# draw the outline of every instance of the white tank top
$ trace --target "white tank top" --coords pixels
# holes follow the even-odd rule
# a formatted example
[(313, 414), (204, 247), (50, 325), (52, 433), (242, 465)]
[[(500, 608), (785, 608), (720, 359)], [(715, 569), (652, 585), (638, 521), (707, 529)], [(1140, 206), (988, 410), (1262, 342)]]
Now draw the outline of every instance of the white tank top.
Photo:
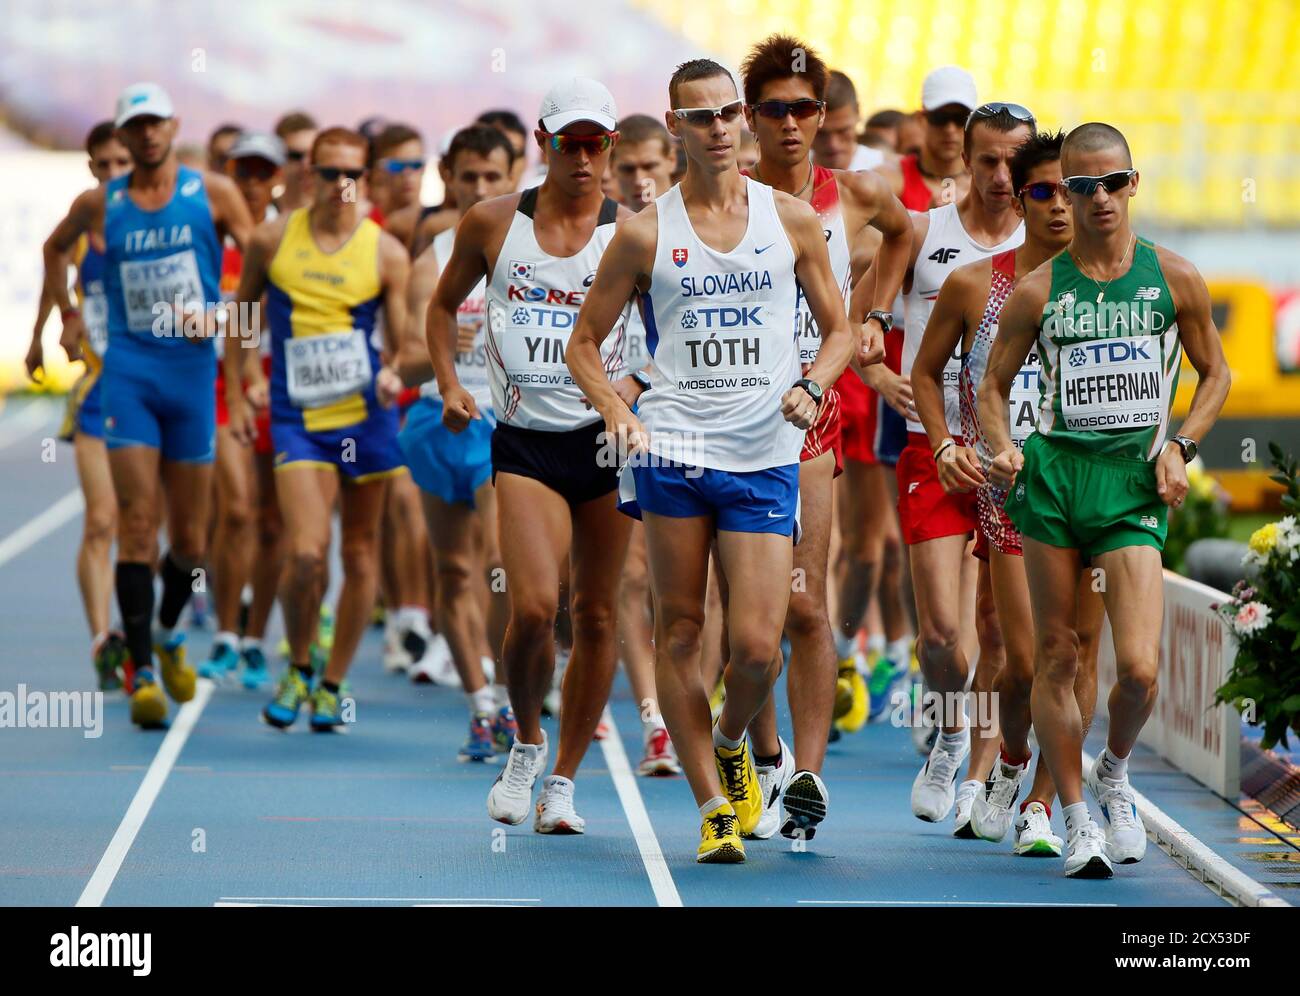
[[(951, 271), (957, 267), (1020, 246), (1025, 238), (1023, 221), (1008, 238), (995, 246), (985, 247), (970, 237), (961, 222), (956, 201), (929, 210), (929, 228), (914, 265), (911, 289), (905, 295), (905, 332), (900, 373), (910, 376), (930, 315), (942, 285)], [(961, 437), (961, 421), (958, 391), (958, 382), (961, 366), (961, 346), (959, 342), (945, 364), (943, 375), (944, 401), (948, 433), (955, 437)], [(921, 433), (925, 431), (920, 422), (908, 419), (908, 432)]]
[[(473, 327), (476, 331), (471, 352), (457, 352), (455, 356), (455, 370), (460, 384), (469, 391), (480, 411), (487, 412), (492, 409), (492, 389), (487, 369), (485, 348), (486, 280), (481, 280), (457, 309), (457, 321), (460, 328)], [(434, 238), (432, 247), (440, 274), (450, 259), (455, 237), (455, 227), (443, 231)], [(437, 400), (440, 396), (436, 379), (431, 379), (420, 385), (421, 397)]]
[[(614, 235), (617, 204), (606, 198), (590, 241), (571, 257), (556, 258), (541, 250), (534, 233), (533, 215), (537, 200), (537, 187), (523, 192), (486, 288), (487, 320), (485, 346), (494, 412), (498, 422), (530, 430), (569, 431), (600, 420), (600, 414), (583, 403), (582, 394), (566, 367), (565, 354), (571, 332), (604, 250)], [(630, 300), (601, 347), (606, 374), (615, 374), (623, 365), (624, 335)]]
[(650, 435), (650, 450), (658, 457), (700, 467), (732, 472), (749, 472), (797, 463), (804, 433), (782, 417), (779, 400), (800, 376), (799, 354), (793, 332), (797, 296), (793, 248), (776, 210), (771, 187), (746, 178), (748, 210), (747, 232), (733, 251), (722, 254), (696, 237), (677, 185), (656, 200), (658, 236), (650, 289), (642, 298), (652, 361), (651, 388), (640, 397), (638, 415)]
[[(818, 214), (829, 253), (832, 271), (843, 296), (846, 300), (850, 288), (851, 258), (834, 170), (815, 166), (811, 205)], [(813, 317), (802, 287), (798, 287), (796, 325), (799, 347), (799, 358), (804, 371), (816, 360), (821, 344), (821, 333)]]

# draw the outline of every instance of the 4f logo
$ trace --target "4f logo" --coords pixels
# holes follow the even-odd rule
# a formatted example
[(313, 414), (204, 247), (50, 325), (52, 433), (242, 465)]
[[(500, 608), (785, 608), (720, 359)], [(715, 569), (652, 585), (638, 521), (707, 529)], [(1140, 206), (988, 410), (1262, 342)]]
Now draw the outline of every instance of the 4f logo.
[(928, 257), (931, 260), (937, 262), (941, 265), (947, 265), (960, 252), (960, 248), (955, 248), (941, 247)]
[(511, 260), (509, 264), (509, 274), (512, 279), (529, 280), (534, 280), (534, 274), (535, 264), (530, 262), (523, 262)]
[(688, 259), (688, 250), (685, 248), (674, 248), (671, 252), (671, 258), (674, 264), (680, 268), (684, 266)]

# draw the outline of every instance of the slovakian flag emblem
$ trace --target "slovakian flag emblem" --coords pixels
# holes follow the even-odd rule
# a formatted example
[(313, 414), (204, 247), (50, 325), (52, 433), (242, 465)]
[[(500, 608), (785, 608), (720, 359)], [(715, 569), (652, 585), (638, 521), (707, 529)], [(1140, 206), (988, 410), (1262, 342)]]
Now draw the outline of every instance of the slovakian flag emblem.
[(688, 250), (685, 248), (674, 248), (671, 253), (672, 260), (677, 267), (683, 267), (686, 263), (688, 259)]

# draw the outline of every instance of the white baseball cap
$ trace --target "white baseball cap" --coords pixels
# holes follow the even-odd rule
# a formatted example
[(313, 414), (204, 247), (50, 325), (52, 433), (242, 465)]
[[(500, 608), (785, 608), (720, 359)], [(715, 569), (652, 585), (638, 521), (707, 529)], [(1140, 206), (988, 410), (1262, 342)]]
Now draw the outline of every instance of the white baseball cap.
[(227, 159), (232, 160), (243, 158), (261, 158), (278, 167), (284, 166), (286, 158), (284, 145), (280, 138), (273, 134), (262, 132), (241, 132), (227, 155)]
[(147, 115), (163, 118), (170, 118), (174, 116), (174, 109), (169, 96), (158, 84), (146, 82), (131, 84), (123, 90), (116, 101), (115, 124), (119, 128), (135, 117)]
[(581, 121), (590, 121), (609, 131), (617, 130), (618, 114), (613, 96), (605, 86), (596, 80), (577, 76), (554, 86), (542, 100), (539, 117), (543, 129), (553, 134), (572, 124)]
[(951, 104), (958, 104), (972, 110), (979, 105), (975, 81), (969, 72), (959, 66), (951, 65), (935, 69), (924, 78), (922, 89), (922, 109), (929, 111)]

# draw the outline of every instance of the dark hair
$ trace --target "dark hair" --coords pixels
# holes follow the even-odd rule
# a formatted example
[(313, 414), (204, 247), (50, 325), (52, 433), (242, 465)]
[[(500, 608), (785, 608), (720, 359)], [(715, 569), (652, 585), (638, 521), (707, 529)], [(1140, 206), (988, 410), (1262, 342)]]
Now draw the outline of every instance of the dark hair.
[(903, 111), (892, 109), (883, 109), (872, 114), (865, 123), (866, 128), (873, 129), (898, 128), (906, 117)]
[(1094, 152), (1114, 148), (1121, 148), (1130, 169), (1132, 165), (1132, 158), (1128, 144), (1123, 134), (1111, 125), (1099, 122), (1090, 122), (1078, 126), (1068, 132), (1062, 150), (1062, 159), (1072, 152)]
[[(672, 138), (662, 122), (649, 115), (643, 114), (631, 114), (618, 121), (617, 129), (620, 134), (620, 145), (631, 145), (653, 140), (661, 141), (665, 155), (671, 157), (673, 148)], [(619, 146), (614, 146), (616, 155)]]
[(771, 81), (795, 78), (802, 78), (811, 85), (815, 99), (826, 99), (830, 74), (826, 64), (809, 46), (790, 35), (772, 34), (755, 45), (746, 57), (741, 67), (746, 103), (751, 104), (758, 102), (764, 86)]
[(503, 150), (506, 156), (507, 170), (513, 168), (516, 155), (513, 145), (501, 130), (488, 124), (473, 124), (458, 131), (453, 137), (441, 161), (444, 167), (450, 171), (454, 169), (455, 158), (462, 152), (471, 152), (487, 159), (494, 150)]
[(369, 150), (369, 142), (361, 133), (343, 126), (333, 126), (324, 129), (318, 133), (311, 147), (310, 162), (315, 163), (320, 149), (325, 145), (336, 144), (354, 147), (360, 149), (368, 154)]
[(702, 58), (688, 61), (678, 65), (669, 81), (669, 91), (670, 107), (674, 108), (678, 107), (677, 98), (678, 88), (683, 84), (722, 76), (730, 78), (730, 73), (720, 64), (712, 60)]
[(210, 149), (213, 143), (218, 139), (228, 135), (237, 135), (245, 130), (239, 125), (227, 122), (220, 125), (212, 131), (208, 138), (207, 147)]
[(963, 143), (963, 151), (969, 158), (974, 130), (977, 126), (983, 125), (999, 133), (1008, 134), (1023, 126), (1027, 126), (1030, 130), (1031, 137), (1037, 134), (1036, 121), (1026, 121), (1016, 118), (1008, 111), (1003, 108), (994, 113), (969, 120), (964, 132)]
[(857, 107), (858, 103), (856, 88), (850, 77), (838, 70), (832, 70), (829, 74), (829, 79), (825, 93), (826, 107), (827, 111), (834, 111), (847, 106)]
[(423, 143), (422, 136), (411, 127), (402, 123), (390, 123), (374, 138), (371, 144), (371, 156), (372, 162), (382, 158), (393, 149), (403, 144), (413, 141)]
[(87, 154), (93, 158), (94, 149), (116, 138), (116, 127), (112, 120), (100, 121), (93, 126), (87, 134), (85, 141), (85, 147)]
[(1010, 162), (1010, 168), (1013, 189), (1018, 193), (1028, 181), (1028, 176), (1037, 166), (1047, 163), (1060, 161), (1065, 135), (1064, 130), (1055, 132), (1037, 132), (1018, 147)]
[(482, 113), (476, 118), (475, 123), (490, 126), (502, 131), (522, 136), (527, 139), (529, 130), (520, 117), (514, 111), (507, 109), (490, 109)]
[(317, 121), (304, 111), (292, 111), (282, 116), (274, 126), (274, 133), (284, 141), (289, 135), (308, 130), (316, 130), (318, 126)]

